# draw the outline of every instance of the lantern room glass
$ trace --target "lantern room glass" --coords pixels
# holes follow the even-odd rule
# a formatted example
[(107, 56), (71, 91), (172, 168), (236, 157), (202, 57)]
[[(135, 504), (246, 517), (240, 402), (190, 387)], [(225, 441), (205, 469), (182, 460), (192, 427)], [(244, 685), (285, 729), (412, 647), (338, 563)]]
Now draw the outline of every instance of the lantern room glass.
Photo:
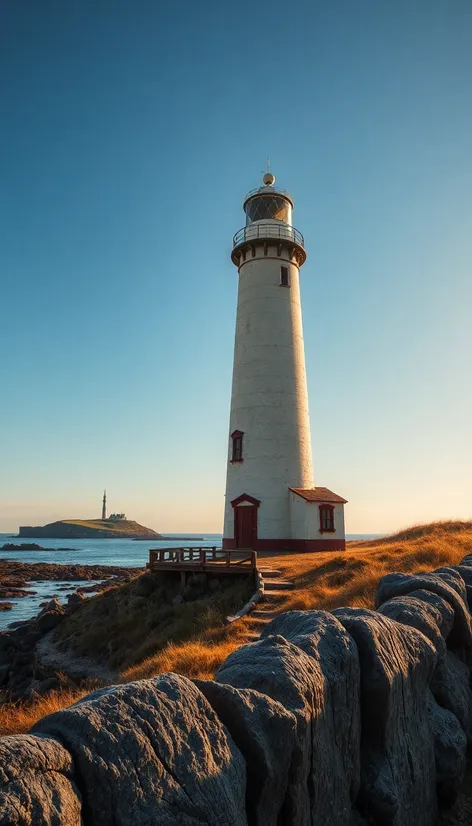
[(292, 208), (290, 202), (281, 196), (265, 194), (253, 197), (247, 202), (245, 207), (246, 217), (246, 226), (258, 221), (269, 220), (276, 220), (291, 225), (292, 221)]

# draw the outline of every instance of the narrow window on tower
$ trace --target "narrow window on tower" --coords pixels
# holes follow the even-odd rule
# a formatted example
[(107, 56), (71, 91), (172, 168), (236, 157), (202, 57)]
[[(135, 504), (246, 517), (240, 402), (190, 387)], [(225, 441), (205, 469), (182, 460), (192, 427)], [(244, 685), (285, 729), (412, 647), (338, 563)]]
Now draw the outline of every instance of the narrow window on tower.
[(334, 521), (334, 507), (327, 505), (320, 505), (319, 509), (320, 517), (320, 533), (329, 532), (335, 532)]
[(232, 455), (231, 462), (241, 462), (243, 458), (242, 452), (243, 440), (243, 433), (239, 431), (235, 431), (231, 434), (232, 444)]
[(289, 271), (288, 267), (283, 266), (281, 267), (281, 271), (280, 282), (281, 286), (289, 287), (290, 286), (289, 277)]

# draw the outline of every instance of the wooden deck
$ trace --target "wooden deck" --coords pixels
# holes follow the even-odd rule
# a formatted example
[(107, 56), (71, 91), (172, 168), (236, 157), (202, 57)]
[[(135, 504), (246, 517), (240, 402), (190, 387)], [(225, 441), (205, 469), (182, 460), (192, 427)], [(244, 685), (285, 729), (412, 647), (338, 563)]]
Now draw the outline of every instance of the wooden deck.
[(215, 546), (209, 547), (190, 547), (151, 549), (149, 562), (147, 568), (153, 572), (161, 571), (174, 572), (201, 572), (219, 574), (253, 574), (257, 564), (257, 552), (250, 550), (246, 551), (224, 550)]

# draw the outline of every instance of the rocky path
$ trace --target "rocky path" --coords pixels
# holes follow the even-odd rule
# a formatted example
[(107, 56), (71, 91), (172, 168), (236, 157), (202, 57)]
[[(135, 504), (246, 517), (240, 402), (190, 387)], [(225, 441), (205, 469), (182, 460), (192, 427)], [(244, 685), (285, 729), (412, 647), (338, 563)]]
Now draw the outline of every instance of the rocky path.
[(248, 630), (244, 637), (244, 642), (252, 642), (258, 639), (263, 629), (283, 608), (283, 600), (287, 590), (293, 590), (294, 586), (293, 582), (282, 578), (282, 571), (264, 566), (258, 566), (264, 580), (264, 601), (260, 603), (261, 607), (254, 610), (247, 616)]
[(38, 659), (43, 666), (54, 669), (58, 671), (63, 671), (72, 678), (91, 679), (95, 678), (108, 684), (112, 684), (117, 682), (117, 675), (112, 671), (98, 664), (90, 658), (79, 657), (73, 656), (58, 649), (56, 643), (56, 634), (54, 630), (44, 636), (38, 643), (36, 649), (36, 654)]

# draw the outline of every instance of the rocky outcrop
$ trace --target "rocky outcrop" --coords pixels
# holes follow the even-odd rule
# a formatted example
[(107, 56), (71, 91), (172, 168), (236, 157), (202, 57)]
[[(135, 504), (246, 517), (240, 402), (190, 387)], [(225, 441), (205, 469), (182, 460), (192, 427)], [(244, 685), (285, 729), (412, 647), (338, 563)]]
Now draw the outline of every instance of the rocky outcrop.
[[(464, 773), (467, 742), (471, 735), (471, 618), (468, 603), (472, 579), (472, 558), (465, 558), (459, 566), (419, 575), (392, 574), (382, 579), (377, 589), (376, 610), (345, 608), (331, 612), (297, 611), (279, 615), (265, 629), (260, 639), (233, 652), (220, 668), (214, 681), (192, 681), (174, 674), (97, 691), (70, 708), (43, 719), (29, 734), (0, 739), (0, 824), (86, 826), (151, 826), (187, 826), (227, 824), (246, 826), (434, 826), (439, 808), (453, 803)], [(54, 603), (46, 605), (41, 617), (47, 625), (59, 608)], [(21, 647), (22, 627), (14, 638), (15, 656), (29, 658)], [(0, 645), (0, 680), (5, 658)]]
[(80, 794), (73, 778), (73, 765), (70, 753), (56, 740), (28, 735), (6, 737), (0, 739), (0, 826), (12, 826), (17, 823), (23, 826), (82, 826), (82, 810)]
[(71, 708), (44, 719), (33, 729), (32, 733), (58, 739), (71, 755), (82, 794), (82, 808), (84, 821), (95, 826), (148, 826), (152, 823), (219, 826), (243, 826), (247, 823), (245, 806), (246, 774), (245, 762), (227, 730), (201, 692), (186, 678), (168, 673), (157, 678), (101, 690)]

